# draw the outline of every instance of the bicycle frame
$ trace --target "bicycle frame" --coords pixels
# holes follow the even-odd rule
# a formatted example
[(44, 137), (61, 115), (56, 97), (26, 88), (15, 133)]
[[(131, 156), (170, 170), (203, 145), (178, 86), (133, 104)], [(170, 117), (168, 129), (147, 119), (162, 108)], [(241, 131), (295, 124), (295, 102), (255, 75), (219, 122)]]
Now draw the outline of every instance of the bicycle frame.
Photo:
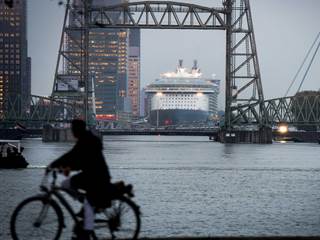
[[(85, 196), (83, 196), (77, 192), (73, 192), (68, 189), (62, 187), (56, 186), (56, 178), (57, 178), (56, 174), (57, 174), (55, 170), (53, 172), (53, 180), (49, 188), (45, 186), (42, 184), (40, 186), (40, 190), (45, 193), (45, 195), (41, 194), (40, 195), (40, 196), (44, 196), (46, 198), (50, 201), (53, 201), (59, 208), (64, 207), (70, 215), (75, 223), (75, 224), (79, 224), (80, 222), (75, 212), (71, 206), (62, 194), (61, 192), (64, 192), (73, 197), (77, 200), (82, 201), (80, 199)], [(46, 180), (44, 179), (42, 182), (42, 183)], [(61, 211), (62, 213), (63, 215), (63, 211)], [(65, 223), (63, 223), (64, 225), (65, 227)], [(58, 201), (55, 200), (57, 199)], [(64, 216), (63, 219), (64, 221)]]
[[(32, 223), (34, 228), (39, 228), (44, 223), (51, 206), (58, 217), (57, 222), (58, 220), (57, 236), (59, 236), (66, 225), (63, 208), (69, 213), (76, 227), (80, 226), (82, 220), (75, 211), (76, 208), (72, 206), (71, 201), (64, 195), (65, 193), (74, 198), (74, 201), (78, 201), (82, 203), (85, 198), (85, 193), (64, 187), (58, 186), (56, 185), (57, 177), (57, 170), (49, 170), (47, 169), (40, 185), (40, 193), (24, 200), (16, 208), (11, 218), (10, 227), (12, 235), (17, 240), (16, 227), (16, 223), (17, 217), (22, 209), (31, 202), (37, 201), (42, 203), (42, 207), (39, 212), (36, 213), (34, 221)], [(139, 207), (129, 198), (133, 196), (132, 191), (132, 185), (127, 185), (130, 186), (112, 197), (115, 201), (114, 207), (112, 205), (102, 209), (97, 209), (98, 216), (95, 219), (95, 230), (107, 227), (109, 230), (110, 236), (114, 239), (118, 233), (114, 232), (120, 232), (119, 237), (125, 231), (129, 230), (131, 235), (127, 235), (135, 239), (137, 238), (140, 230), (140, 212)], [(133, 222), (128, 222), (129, 226), (133, 223), (132, 228), (121, 228), (121, 224), (120, 217), (122, 217), (122, 206), (124, 206), (128, 209), (131, 209), (129, 213), (133, 214)], [(95, 231), (93, 231), (91, 237), (96, 240), (98, 239)], [(52, 173), (52, 180), (48, 181), (49, 173)], [(106, 209), (110, 207), (110, 212)], [(103, 232), (99, 231), (98, 235)]]
[(58, 191), (62, 191), (65, 192), (70, 195), (69, 191), (63, 188), (56, 187), (56, 188), (52, 190), (47, 194), (55, 196), (59, 201), (62, 206), (66, 209), (74, 221), (74, 222), (78, 224), (79, 222), (78, 218), (77, 217), (75, 212), (71, 206), (61, 193)]

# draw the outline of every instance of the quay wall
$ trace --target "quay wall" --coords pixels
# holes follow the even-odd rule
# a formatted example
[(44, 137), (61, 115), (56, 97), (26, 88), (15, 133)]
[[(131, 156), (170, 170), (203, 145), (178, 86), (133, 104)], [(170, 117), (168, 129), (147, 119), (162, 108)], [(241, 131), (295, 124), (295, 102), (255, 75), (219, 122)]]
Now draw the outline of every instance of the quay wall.
[[(257, 131), (230, 131), (228, 140), (226, 137), (227, 132), (215, 130), (198, 131), (196, 130), (170, 130), (157, 129), (148, 131), (134, 130), (107, 130), (99, 131), (99, 135), (145, 135), (190, 136), (207, 136), (212, 140), (224, 143), (271, 143), (272, 140), (279, 141), (284, 141), (305, 142), (316, 143), (320, 141), (320, 132), (313, 132), (293, 131), (282, 134), (276, 131), (271, 132), (267, 131), (260, 133)], [(0, 139), (20, 139), (26, 137), (42, 137), (44, 142), (55, 142), (74, 141), (72, 134), (70, 129), (45, 128), (41, 129), (28, 129), (22, 132), (16, 129), (0, 129)]]
[(274, 132), (273, 134), (274, 140), (279, 140), (279, 141), (283, 140), (285, 141), (304, 142), (309, 142), (313, 143), (317, 142), (320, 143), (320, 132), (310, 132), (296, 131), (294, 132), (290, 132), (284, 133)]
[(219, 136), (218, 141), (222, 143), (245, 143), (264, 144), (268, 144), (272, 143), (272, 139), (273, 137), (271, 128), (261, 128), (261, 129), (253, 131), (245, 130), (223, 130), (219, 132)]
[(70, 142), (75, 141), (70, 128), (58, 128), (44, 127), (42, 133), (42, 141), (45, 142)]

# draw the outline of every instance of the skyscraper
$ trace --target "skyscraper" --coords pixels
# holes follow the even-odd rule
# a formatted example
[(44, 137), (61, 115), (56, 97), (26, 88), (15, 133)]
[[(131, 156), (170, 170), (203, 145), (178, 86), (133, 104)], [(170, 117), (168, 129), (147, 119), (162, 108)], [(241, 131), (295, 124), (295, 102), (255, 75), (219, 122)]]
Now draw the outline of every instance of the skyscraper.
[[(58, 59), (58, 65), (55, 77), (55, 83), (53, 91), (53, 96), (79, 101), (87, 101), (86, 112), (86, 117), (92, 116), (93, 109), (98, 121), (107, 123), (116, 121), (125, 122), (130, 118), (132, 111), (135, 116), (139, 115), (139, 97), (140, 67), (140, 31), (125, 29), (99, 27), (99, 25), (87, 27), (85, 22), (84, 3), (90, 3), (83, 0), (73, 0), (72, 5), (68, 5), (66, 18), (62, 40), (60, 47)], [(125, 3), (129, 0), (91, 0), (91, 7), (98, 11), (100, 7), (105, 7)], [(124, 17), (119, 12), (115, 11), (108, 16), (116, 21)], [(94, 95), (90, 93), (92, 84), (94, 87), (95, 106), (91, 100)], [(130, 85), (127, 84), (129, 79)]]
[[(94, 80), (95, 101), (96, 111), (96, 119), (100, 121), (113, 121), (120, 120), (124, 115), (127, 118), (129, 112), (135, 116), (139, 116), (139, 103), (140, 61), (140, 30), (117, 29), (99, 28), (95, 28), (89, 30), (89, 42), (88, 46), (89, 58), (89, 74)], [(92, 0), (93, 7), (104, 7), (129, 2), (126, 0)], [(74, 52), (75, 48), (79, 48), (74, 38), (81, 38), (81, 35), (69, 38), (68, 47), (70, 53)], [(70, 15), (69, 25), (77, 25), (77, 16)], [(69, 73), (76, 73), (77, 71), (75, 64), (68, 64)], [(78, 6), (82, 6), (82, 0), (75, 0), (74, 4)], [(82, 62), (77, 60), (72, 62), (80, 65)], [(79, 58), (79, 53), (77, 57), (75, 53), (72, 58)], [(114, 18), (120, 17), (115, 13)]]
[(127, 44), (128, 30), (122, 30), (112, 29), (113, 30), (100, 29), (90, 30), (89, 70), (91, 74), (93, 74), (95, 81), (96, 118), (99, 120), (116, 120), (118, 113), (124, 111), (125, 98), (127, 93), (126, 91), (127, 81)]
[[(95, 87), (96, 119), (102, 121), (113, 121), (117, 119), (121, 112), (125, 111), (125, 102), (127, 94), (127, 65), (128, 43), (128, 29), (115, 29), (97, 28), (95, 29), (91, 29), (89, 35), (89, 69), (90, 73), (95, 79)], [(93, 0), (92, 3), (93, 7), (103, 7), (127, 2), (127, 0)]]
[(131, 102), (131, 106), (132, 116), (136, 118), (140, 116), (140, 29), (131, 29), (129, 33), (129, 44), (128, 67), (128, 97), (130, 98)]
[[(5, 4), (5, 0), (0, 0), (0, 119), (7, 110), (6, 106), (6, 101), (9, 97), (13, 98), (17, 96), (26, 97), (31, 94), (31, 59), (27, 57), (27, 42), (26, 13), (26, 0), (14, 0), (12, 8)], [(28, 106), (26, 103), (21, 101), (15, 105), (15, 111), (25, 111)]]

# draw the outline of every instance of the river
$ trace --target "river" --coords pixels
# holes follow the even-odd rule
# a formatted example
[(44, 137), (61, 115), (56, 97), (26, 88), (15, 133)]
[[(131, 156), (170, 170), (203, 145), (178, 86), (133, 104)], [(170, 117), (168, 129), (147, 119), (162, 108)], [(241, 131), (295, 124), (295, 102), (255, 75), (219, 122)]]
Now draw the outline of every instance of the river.
[[(275, 143), (268, 145), (243, 144), (231, 145), (212, 142), (206, 137), (160, 136), (104, 136), (104, 153), (111, 171), (113, 181), (123, 180), (134, 185), (135, 195), (134, 200), (140, 205), (142, 213), (142, 223), (141, 236), (146, 237), (169, 236), (235, 236), (244, 235), (250, 236), (295, 235), (320, 236), (320, 145), (304, 143)], [(29, 169), (17, 170), (0, 170), (0, 239), (10, 239), (9, 230), (9, 217), (16, 205), (23, 199), (38, 192), (38, 187), (46, 165), (72, 147), (73, 143), (44, 143), (39, 139), (24, 139), (21, 145), (25, 147), (24, 155), (30, 164)]]

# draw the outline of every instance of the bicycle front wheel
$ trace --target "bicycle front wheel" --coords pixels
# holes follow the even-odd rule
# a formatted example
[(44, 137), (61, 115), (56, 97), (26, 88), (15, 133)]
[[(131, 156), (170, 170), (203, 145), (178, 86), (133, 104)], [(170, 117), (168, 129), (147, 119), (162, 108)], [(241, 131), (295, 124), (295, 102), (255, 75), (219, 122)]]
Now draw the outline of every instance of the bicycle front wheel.
[(51, 200), (48, 200), (46, 197), (39, 196), (35, 197), (32, 197), (25, 200), (19, 204), (11, 216), (10, 227), (12, 238), (15, 240), (24, 240), (36, 239), (55, 240), (59, 239), (62, 231), (63, 225), (63, 218), (61, 210), (57, 204)]
[(96, 214), (95, 227), (95, 234), (98, 239), (137, 239), (140, 229), (140, 214), (139, 207), (131, 200), (125, 197), (120, 197), (120, 198), (112, 200), (111, 207), (107, 208), (102, 213)]

